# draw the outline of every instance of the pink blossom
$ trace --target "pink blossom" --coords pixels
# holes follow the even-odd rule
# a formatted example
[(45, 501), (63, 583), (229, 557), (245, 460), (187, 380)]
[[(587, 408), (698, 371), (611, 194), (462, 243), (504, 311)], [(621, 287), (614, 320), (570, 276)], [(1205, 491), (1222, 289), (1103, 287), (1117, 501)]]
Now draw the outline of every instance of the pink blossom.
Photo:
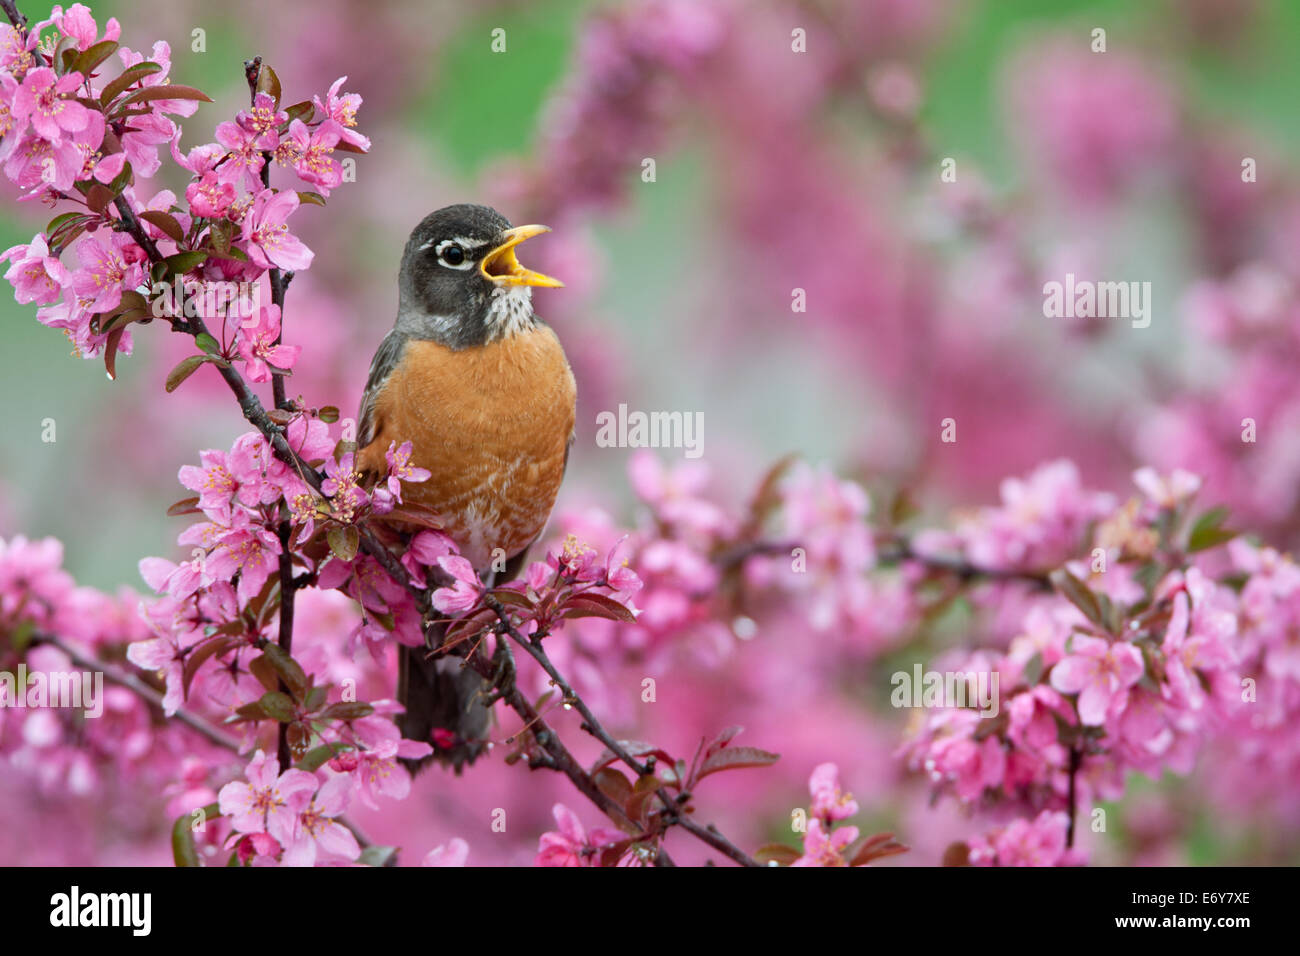
[(575, 867), (599, 865), (599, 858), (596, 851), (603, 846), (619, 842), (624, 838), (621, 832), (612, 828), (598, 827), (586, 832), (575, 813), (564, 805), (557, 802), (552, 811), (559, 830), (546, 832), (541, 836), (534, 865), (548, 867)]
[(418, 759), (432, 754), (432, 748), (429, 744), (402, 738), (391, 720), (386, 717), (372, 716), (355, 720), (352, 725), (362, 749), (349, 753), (347, 763), (336, 766), (331, 760), (331, 768), (350, 773), (357, 794), (365, 805), (374, 809), (379, 809), (378, 797), (399, 800), (405, 799), (410, 790), (410, 776), (407, 770), (398, 763), (398, 759)]
[(163, 702), (163, 711), (168, 716), (174, 715), (183, 703), (183, 687), (182, 678), (186, 653), (173, 634), (165, 634), (153, 639), (132, 643), (127, 650), (127, 659), (138, 668), (161, 675), (164, 681), (165, 691)]
[(370, 149), (370, 140), (355, 130), (356, 124), (356, 113), (363, 101), (360, 95), (352, 93), (345, 93), (340, 96), (338, 92), (347, 77), (339, 77), (330, 87), (323, 103), (318, 95), (313, 97), (313, 105), (318, 112), (325, 115), (338, 126), (338, 134), (342, 140), (365, 151)]
[(277, 344), (281, 331), (280, 306), (272, 304), (260, 308), (240, 325), (239, 353), (245, 362), (246, 374), (251, 382), (270, 382), (273, 371), (287, 371), (292, 368), (301, 352), (301, 346)]
[(1073, 638), (1069, 654), (1052, 669), (1051, 684), (1058, 691), (1068, 694), (1079, 694), (1077, 705), (1080, 720), (1084, 725), (1101, 726), (1112, 707), (1122, 708), (1131, 687), (1141, 679), (1145, 668), (1141, 652), (1131, 644), (1121, 641), (1110, 642), (1101, 638), (1077, 635)]
[[(170, 45), (165, 41), (154, 42), (151, 53), (147, 57), (141, 52), (135, 52), (124, 46), (117, 51), (124, 67), (129, 68), (145, 61), (156, 63), (163, 67), (160, 71), (144, 76), (140, 81), (140, 85), (147, 88), (163, 85), (169, 82), (170, 66)], [(199, 102), (191, 99), (156, 99), (150, 101), (154, 111), (186, 117), (193, 115), (199, 106)]]
[(89, 122), (89, 109), (67, 95), (75, 92), (85, 80), (80, 73), (73, 72), (60, 77), (49, 67), (39, 67), (28, 72), (17, 89), (12, 108), (15, 118), (19, 123), (30, 121), (37, 135), (55, 143), (62, 141), (66, 134), (84, 129)]
[(812, 798), (812, 813), (815, 817), (825, 820), (828, 826), (833, 822), (845, 819), (858, 813), (858, 805), (851, 795), (844, 792), (840, 789), (838, 777), (839, 771), (835, 763), (822, 763), (815, 768), (809, 780), (809, 787)]
[(457, 614), (469, 609), (478, 603), (482, 590), (482, 585), (470, 562), (459, 555), (447, 555), (436, 558), (439, 567), (453, 578), (452, 587), (440, 587), (432, 593), (432, 604), (440, 611), (447, 614)]
[(274, 151), (278, 143), (277, 127), (288, 120), (287, 112), (276, 109), (274, 98), (269, 93), (259, 92), (255, 95), (253, 105), (250, 110), (241, 111), (236, 117), (236, 124), (253, 135), (255, 148), (262, 151)]
[(423, 580), (424, 574), (423, 569), (435, 565), (439, 557), (456, 553), (456, 546), (449, 536), (439, 531), (430, 529), (419, 532), (413, 537), (401, 561), (417, 582)]
[(259, 593), (269, 576), (277, 570), (281, 545), (276, 535), (262, 527), (247, 523), (220, 535), (217, 546), (206, 562), (207, 571), (219, 580), (229, 580), (239, 574), (238, 591), (241, 600), (247, 601)]
[(351, 831), (336, 820), (346, 808), (351, 782), (348, 775), (331, 776), (307, 801), (302, 800), (310, 791), (303, 789), (295, 792), (296, 800), (290, 797), (290, 809), (297, 809), (293, 836), (289, 841), (279, 840), (286, 848), (281, 862), (286, 866), (313, 866), (322, 855), (326, 861), (355, 861), (361, 856), (361, 849)]
[(468, 844), (463, 839), (453, 838), (445, 844), (440, 845), (429, 852), (422, 861), (421, 866), (432, 867), (464, 867), (467, 861), (469, 850)]
[(1194, 497), (1201, 487), (1201, 478), (1182, 469), (1174, 469), (1169, 476), (1162, 476), (1152, 467), (1143, 467), (1133, 473), (1133, 481), (1138, 487), (1153, 503), (1162, 508), (1175, 508)]
[(227, 150), (228, 156), (218, 169), (218, 175), (221, 181), (236, 187), (242, 184), (250, 190), (261, 190), (260, 172), (265, 161), (257, 144), (259, 137), (251, 131), (230, 120), (217, 125), (215, 136), (218, 143)]
[[(9, 147), (6, 153), (4, 169), (5, 175), (21, 188), (32, 190), (36, 196), (48, 189), (64, 190), (71, 188), (84, 169), (85, 157), (79, 144), (72, 136), (58, 141), (48, 140), (32, 133), (21, 137), (5, 137)], [(93, 129), (93, 125), (88, 124), (86, 130)]]
[[(84, 52), (98, 41), (98, 26), (89, 8), (80, 3), (75, 3), (64, 13), (59, 6), (54, 7), (51, 13), (51, 19), (65, 35), (76, 40), (77, 49)], [(116, 18), (110, 18), (106, 24), (103, 40), (110, 41), (118, 40), (121, 34), (120, 25)]]
[(859, 837), (858, 827), (842, 826), (828, 832), (821, 819), (814, 817), (808, 821), (807, 828), (804, 838), (803, 854), (790, 865), (794, 867), (847, 867), (849, 862), (843, 855), (844, 850)]
[(355, 470), (355, 453), (347, 452), (338, 461), (331, 457), (325, 464), (326, 478), (321, 485), (321, 491), (332, 499), (331, 503), (335, 519), (345, 523), (351, 522), (355, 516), (355, 512), (368, 501), (366, 493), (358, 484), (361, 475)]
[(316, 778), (306, 771), (291, 768), (281, 773), (275, 759), (259, 749), (245, 769), (246, 783), (238, 781), (227, 784), (219, 791), (218, 800), (221, 816), (229, 818), (233, 827), (241, 833), (268, 833), (282, 845), (287, 845), (298, 835), (297, 816), (304, 799), (318, 788)]
[(1068, 818), (1065, 813), (1044, 811), (1032, 822), (1021, 819), (1014, 821), (1003, 830), (995, 840), (999, 863), (1004, 866), (1047, 866), (1058, 865), (1065, 853)]
[(388, 465), (387, 488), (397, 501), (401, 503), (401, 481), (426, 482), (432, 474), (429, 470), (412, 465), (410, 459), (413, 452), (413, 442), (407, 441), (399, 446), (394, 441), (385, 453), (385, 458)]
[(75, 246), (83, 268), (73, 275), (73, 287), (78, 296), (89, 300), (89, 308), (96, 312), (104, 312), (119, 306), (123, 289), (135, 289), (144, 282), (144, 270), (133, 254), (138, 248), (129, 238), (120, 234), (110, 234), (107, 245), (96, 236), (84, 236)]
[(13, 260), (4, 277), (14, 286), (16, 301), (22, 304), (56, 302), (62, 294), (62, 287), (70, 283), (71, 276), (58, 257), (51, 255), (45, 236), (38, 233), (29, 244), (13, 246), (0, 255), (0, 262)]
[(235, 186), (228, 182), (222, 182), (214, 171), (206, 170), (200, 175), (197, 181), (191, 182), (186, 188), (185, 195), (193, 214), (200, 217), (216, 219), (222, 217), (235, 201), (237, 196)]
[(336, 123), (328, 120), (311, 131), (300, 119), (295, 119), (289, 129), (289, 136), (294, 144), (295, 172), (305, 181), (316, 185), (321, 193), (326, 196), (342, 182), (342, 167), (331, 155), (340, 139), (341, 128)]
[(257, 194), (243, 224), (243, 238), (248, 244), (248, 253), (253, 262), (264, 268), (277, 267), (297, 271), (309, 268), (314, 254), (289, 232), (286, 220), (298, 208), (299, 200), (296, 192), (288, 190), (275, 193), (268, 189)]
[(199, 507), (210, 513), (227, 514), (239, 485), (227, 466), (226, 454), (215, 450), (205, 450), (200, 453), (201, 467), (186, 465), (179, 470), (178, 479), (183, 486), (199, 493)]

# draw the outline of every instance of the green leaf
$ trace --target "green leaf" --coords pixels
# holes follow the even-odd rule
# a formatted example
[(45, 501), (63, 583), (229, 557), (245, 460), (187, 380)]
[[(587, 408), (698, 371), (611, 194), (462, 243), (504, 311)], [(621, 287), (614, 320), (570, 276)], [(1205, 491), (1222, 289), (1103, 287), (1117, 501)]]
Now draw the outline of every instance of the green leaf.
[(139, 218), (155, 226), (174, 241), (181, 242), (184, 237), (184, 231), (179, 222), (175, 217), (166, 212), (154, 210), (146, 210), (139, 213)]
[(249, 721), (259, 721), (269, 718), (260, 701), (254, 701), (237, 708), (233, 718), (228, 718), (226, 722), (231, 722), (235, 723)]
[(211, 354), (218, 354), (220, 351), (220, 345), (215, 338), (209, 333), (204, 332), (199, 334), (195, 338), (196, 345), (205, 352)]
[(779, 755), (755, 747), (741, 746), (723, 748), (705, 759), (697, 775), (697, 780), (714, 773), (732, 769), (749, 768), (768, 766), (779, 760)]
[(82, 74), (84, 78), (89, 78), (93, 71), (117, 50), (119, 44), (115, 41), (109, 40), (104, 40), (92, 46), (80, 54), (76, 59), (73, 65), (73, 70)]
[(106, 322), (101, 319), (100, 332), (106, 334), (125, 327), (133, 322), (145, 321), (152, 318), (152, 313), (149, 309), (133, 308), (116, 312)]
[(332, 553), (341, 560), (350, 561), (354, 559), (358, 551), (360, 538), (358, 529), (354, 526), (332, 526), (327, 533), (327, 539)]
[(280, 679), (269, 659), (264, 655), (259, 655), (250, 662), (249, 667), (250, 672), (262, 685), (268, 691), (278, 691)]
[(124, 332), (124, 328), (119, 328), (109, 333), (105, 345), (104, 358), (106, 371), (110, 380), (115, 379), (116, 375), (115, 369), (116, 353)]
[(323, 719), (346, 721), (367, 717), (374, 713), (374, 708), (370, 703), (356, 701), (358, 702), (336, 702), (320, 712), (319, 717)]
[(561, 618), (566, 619), (589, 617), (597, 617), (630, 623), (636, 620), (632, 611), (618, 601), (603, 595), (591, 593), (583, 593), (571, 597), (565, 603)]
[[(173, 825), (171, 842), (175, 865), (179, 867), (199, 867), (203, 865), (193, 838), (193, 813), (186, 813), (177, 818)], [(206, 821), (221, 817), (218, 803), (212, 803), (200, 809)]]
[(1051, 581), (1060, 593), (1073, 603), (1092, 623), (1104, 629), (1108, 629), (1108, 625), (1097, 597), (1091, 589), (1067, 570), (1062, 568), (1051, 574)]
[(204, 102), (212, 102), (211, 98), (201, 91), (192, 87), (167, 83), (138, 90), (123, 100), (121, 105), (125, 106), (161, 100), (196, 100)]
[(1194, 553), (1217, 546), (1233, 539), (1237, 535), (1236, 531), (1221, 527), (1230, 514), (1226, 508), (1218, 507), (1206, 512), (1199, 517), (1194, 524), (1189, 535), (1187, 550)]
[(353, 749), (353, 748), (336, 744), (324, 744), (313, 749), (298, 761), (296, 766), (300, 769), (310, 772), (314, 772), (339, 753), (345, 752)]
[(256, 91), (270, 94), (278, 108), (281, 96), (281, 85), (276, 73), (269, 65), (263, 64), (258, 74), (256, 85)]
[(287, 125), (291, 124), (294, 119), (302, 119), (307, 123), (314, 110), (314, 105), (309, 101), (302, 101), (285, 108), (284, 112), (287, 114)]
[(133, 176), (132, 164), (129, 162), (124, 163), (122, 171), (109, 183), (108, 187), (116, 197), (119, 194), (131, 183)]
[(512, 588), (493, 588), (486, 593), (504, 605), (530, 609), (534, 606), (533, 601), (524, 594)]
[(209, 228), (209, 237), (213, 249), (224, 256), (229, 253), (236, 228), (235, 224), (227, 220), (221, 220), (213, 223)]
[(208, 356), (190, 356), (184, 359), (173, 368), (166, 378), (165, 385), (166, 392), (171, 393), (203, 364), (208, 361)]
[(50, 220), (44, 231), (47, 238), (52, 237), (55, 232), (60, 228), (75, 220), (84, 216), (84, 213), (74, 212), (67, 212), (59, 215)]
[(286, 652), (277, 644), (268, 644), (264, 650), (264, 655), (275, 671), (296, 698), (301, 697), (309, 685), (307, 675), (301, 666)]
[(324, 705), (328, 695), (328, 690), (331, 685), (325, 685), (323, 686), (313, 686), (307, 693), (304, 707), (307, 712), (314, 713), (319, 710)]
[(316, 192), (308, 191), (296, 191), (299, 197), (300, 203), (304, 203), (316, 205), (324, 207), (327, 203), (325, 197)]
[(1027, 686), (1031, 687), (1035, 685), (1040, 681), (1044, 668), (1044, 660), (1041, 652), (1036, 652), (1026, 663), (1022, 672), (1022, 678)]
[(168, 272), (177, 275), (182, 275), (193, 270), (203, 263), (208, 258), (209, 252), (198, 250), (177, 253), (164, 259)]
[(116, 78), (108, 83), (101, 92), (100, 103), (105, 107), (121, 93), (144, 77), (162, 71), (161, 65), (153, 62), (145, 61), (129, 68)]
[(236, 642), (230, 638), (225, 637), (208, 640), (190, 652), (186, 658), (183, 670), (183, 698), (187, 700), (193, 680), (201, 666), (212, 657), (231, 648)]
[(295, 709), (293, 700), (286, 694), (279, 691), (268, 691), (258, 702), (266, 715), (270, 718), (282, 723), (289, 723), (295, 719)]
[(106, 186), (97, 182), (89, 187), (86, 197), (87, 208), (98, 214), (102, 214), (107, 207), (115, 199), (115, 194)]
[(390, 846), (381, 846), (372, 844), (363, 850), (359, 859), (362, 864), (374, 867), (380, 867), (387, 866), (397, 852), (397, 848)]
[(340, 415), (340, 410), (334, 406), (324, 406), (318, 410), (317, 415), (319, 420), (328, 424), (338, 422)]
[(625, 806), (632, 795), (633, 789), (632, 784), (622, 772), (612, 767), (603, 767), (592, 776), (599, 789), (621, 807)]
[(802, 856), (801, 851), (784, 844), (775, 843), (762, 846), (754, 853), (754, 859), (761, 863), (768, 864), (773, 862), (783, 866), (788, 866)]

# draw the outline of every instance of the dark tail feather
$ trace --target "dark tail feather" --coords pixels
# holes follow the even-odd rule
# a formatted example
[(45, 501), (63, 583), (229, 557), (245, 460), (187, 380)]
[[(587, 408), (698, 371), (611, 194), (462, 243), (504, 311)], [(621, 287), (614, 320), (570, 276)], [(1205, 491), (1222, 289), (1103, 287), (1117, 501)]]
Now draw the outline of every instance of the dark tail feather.
[[(455, 656), (430, 657), (427, 648), (399, 645), (398, 700), (406, 709), (397, 721), (402, 737), (430, 744), (435, 748), (433, 756), (419, 760), (402, 760), (403, 764), (414, 774), (434, 760), (453, 767), (458, 774), (466, 764), (471, 764), (486, 748), (490, 716), (484, 702), (488, 689), (487, 682)], [(434, 646), (440, 644), (445, 626), (434, 624), (429, 630), (430, 643)], [(443, 740), (435, 739), (434, 730), (444, 730), (450, 733), (437, 735)]]

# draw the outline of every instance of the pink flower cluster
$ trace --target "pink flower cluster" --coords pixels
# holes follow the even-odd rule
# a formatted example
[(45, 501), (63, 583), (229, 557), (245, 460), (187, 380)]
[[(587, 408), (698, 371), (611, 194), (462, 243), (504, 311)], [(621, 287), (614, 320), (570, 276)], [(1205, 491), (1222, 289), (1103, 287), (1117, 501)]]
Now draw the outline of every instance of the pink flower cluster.
[[(242, 357), (253, 382), (267, 381), (271, 370), (287, 372), (297, 360), (299, 348), (280, 344), (279, 307), (249, 308), (249, 296), (236, 297), (238, 308), (210, 294), (215, 287), (239, 282), (252, 289), (269, 269), (308, 269), (313, 253), (290, 232), (289, 220), (304, 197), (318, 203), (344, 181), (344, 168), (335, 151), (365, 152), (370, 142), (356, 130), (357, 94), (341, 93), (342, 78), (323, 95), (282, 109), (276, 92), (257, 91), (250, 107), (217, 127), (214, 141), (180, 151), (181, 119), (192, 116), (205, 94), (170, 81), (171, 52), (167, 43), (157, 42), (149, 55), (118, 45), (120, 25), (110, 18), (102, 36), (88, 8), (78, 3), (23, 31), (0, 24), (0, 160), (5, 176), (26, 192), (23, 198), (67, 208), (30, 242), (9, 248), (1, 256), (18, 302), (39, 304), (38, 321), (63, 330), (85, 358), (106, 354), (111, 375), (113, 356), (132, 352), (131, 324), (157, 317), (182, 318), (198, 303), (200, 317), (220, 322), (218, 362)], [(144, 193), (144, 182), (161, 170), (163, 146), (192, 178), (182, 200), (169, 190)], [(180, 301), (165, 282), (160, 293), (148, 276), (150, 260), (166, 258), (189, 303)], [(271, 188), (264, 165), (271, 162), (290, 171), (316, 192)]]
[(974, 866), (1062, 866), (1083, 864), (1084, 860), (1082, 853), (1067, 847), (1068, 816), (1063, 812), (1044, 810), (1032, 820), (1017, 819), (982, 836), (971, 840), (968, 845), (968, 862)]
[[(114, 597), (76, 584), (63, 567), (63, 545), (51, 538), (33, 542), (21, 536), (0, 541), (0, 670), (9, 679), (0, 685), (0, 762), (18, 778), (31, 781), (40, 793), (84, 798), (99, 795), (104, 787), (159, 786), (176, 774), (180, 741), (174, 728), (157, 728), (146, 703), (128, 690), (105, 682), (97, 699), (93, 685), (83, 685), (78, 707), (51, 698), (56, 675), (84, 674), (89, 680), (95, 668), (76, 663), (64, 650), (42, 640), (49, 636), (59, 637), (63, 645), (88, 659), (119, 654), (128, 643), (144, 636), (144, 627), (134, 611), (138, 598), (127, 590)], [(19, 674), (26, 674), (27, 685), (18, 683)]]
[[(1264, 717), (1241, 676), (1260, 673), (1243, 636), (1256, 626), (1244, 599), (1270, 589), (1268, 578), (1250, 579), (1240, 594), (1211, 577), (1211, 569), (1222, 568), (1221, 539), (1206, 538), (1206, 521), (1192, 520), (1191, 509), (1198, 482), (1189, 474), (1160, 477), (1145, 468), (1134, 477), (1145, 495), (1101, 518), (1072, 548), (1092, 558), (1068, 562), (1069, 551), (1056, 554), (1055, 591), (1046, 591), (1030, 577), (1021, 584), (1022, 625), (1005, 650), (945, 655), (934, 662), (934, 670), (996, 676), (999, 698), (994, 713), (950, 704), (928, 712), (904, 752), (912, 769), (923, 771), (933, 786), (975, 806), (996, 805), (1042, 813), (1064, 810), (1074, 776), (1082, 807), (1092, 798), (1115, 799), (1123, 792), (1124, 775), (1131, 771), (1157, 777), (1166, 770), (1187, 775), (1204, 749), (1248, 713)], [(1029, 859), (1009, 846), (1032, 846), (1049, 818), (1040, 814), (1031, 826), (1024, 820), (984, 845), (984, 862)], [(1261, 562), (1249, 546), (1233, 542), (1235, 558), (1257, 571), (1278, 566), (1275, 554)], [(1063, 860), (1054, 837), (1029, 856), (1047, 864)], [(1192, 552), (1195, 559), (1183, 565), (1173, 556)], [(1081, 492), (1075, 502), (1098, 500)]]

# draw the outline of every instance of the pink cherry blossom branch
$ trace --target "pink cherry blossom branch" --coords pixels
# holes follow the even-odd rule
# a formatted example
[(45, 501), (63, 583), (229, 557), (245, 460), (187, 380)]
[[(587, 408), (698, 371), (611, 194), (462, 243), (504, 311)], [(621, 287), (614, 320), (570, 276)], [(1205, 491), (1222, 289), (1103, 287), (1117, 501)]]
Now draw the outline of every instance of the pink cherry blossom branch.
[[(83, 654), (56, 635), (40, 632), (32, 636), (33, 644), (45, 644), (58, 650), (79, 668), (102, 673), (106, 680), (130, 691), (160, 712), (165, 712), (162, 694), (135, 675), (125, 671), (108, 661)], [(172, 716), (178, 721), (214, 744), (238, 755), (242, 752), (241, 742), (206, 719), (183, 708), (178, 708)], [(361, 828), (344, 815), (338, 818), (340, 823), (350, 830), (363, 848), (374, 844)], [(396, 850), (386, 865), (396, 865)]]
[(1045, 591), (1051, 591), (1052, 585), (1049, 572), (1029, 569), (981, 567), (964, 559), (922, 554), (915, 551), (910, 541), (898, 536), (880, 555), (880, 562), (890, 564), (911, 561), (929, 569), (954, 575), (963, 583), (982, 580), (1020, 581)]
[(13, 26), (21, 33), (25, 35), (28, 21), (26, 17), (17, 8), (15, 0), (0, 0), (0, 9), (3, 9), (7, 17)]
[[(543, 632), (528, 638), (523, 637), (511, 621), (500, 601), (489, 594), (486, 602), (499, 619), (502, 629), (540, 665), (568, 703), (575, 707), (583, 718), (582, 729), (597, 739), (641, 779), (652, 773), (651, 769), (631, 755), (620, 742), (608, 733), (583, 699), (576, 692), (550, 660), (542, 646)], [(689, 794), (684, 793), (675, 799), (661, 786), (654, 791), (661, 801), (670, 826), (677, 825), (741, 865), (757, 867), (761, 865), (725, 838), (713, 826), (703, 827), (682, 813), (680, 807)]]
[[(291, 547), (292, 527), (287, 506), (281, 501), (277, 534), (281, 548), (278, 558), (278, 574), (280, 582), (280, 598), (278, 642), (286, 654), (291, 654), (292, 648), (297, 586), (293, 573), (293, 560)], [(284, 302), (288, 282), (292, 279), (293, 273), (283, 274), (277, 266), (269, 271), (273, 307), (279, 310), (281, 321), (279, 334), (275, 337), (275, 345), (280, 345), (283, 339)], [(245, 74), (249, 89), (251, 106), (256, 104), (257, 91), (262, 77), (262, 58), (258, 56), (245, 63)], [(282, 773), (293, 764), (288, 737), (289, 725), (282, 722), (279, 728), (277, 755)], [(285, 373), (272, 370), (273, 403), (278, 410), (286, 407)], [(269, 189), (272, 154), (264, 150), (261, 180), (264, 188)], [(288, 689), (281, 680), (281, 692)]]
[[(545, 761), (533, 760), (530, 765), (549, 767), (565, 774), (580, 792), (617, 823), (633, 826), (622, 807), (606, 794), (510, 680), (497, 693), (522, 720), (546, 755)], [(294, 469), (313, 490), (320, 492), (323, 478), (290, 447), (283, 427), (276, 422), (233, 363), (213, 363), (237, 400), (244, 418), (266, 438), (276, 456)], [(529, 650), (584, 717), (584, 729), (603, 742), (640, 777), (647, 773), (647, 767), (639, 763), (607, 732), (540, 649), (525, 643), (508, 619), (502, 619), (514, 639)], [(282, 510), (279, 568), (281, 599), (278, 642), (287, 654), (292, 646), (294, 592), (297, 586), (292, 573), (291, 526)], [(422, 615), (431, 611), (430, 589), (414, 587), (398, 557), (379, 541), (369, 529), (359, 528), (361, 548), (375, 559), (393, 579), (413, 594)], [(714, 830), (702, 827), (680, 813), (678, 803), (659, 787), (669, 826), (678, 825), (735, 861), (750, 866), (759, 865)], [(126, 196), (120, 193), (112, 201), (120, 216), (120, 225), (144, 252), (151, 266), (163, 262), (165, 258), (144, 228)], [(188, 712), (178, 711), (178, 719), (222, 746), (237, 751), (237, 743)], [(170, 316), (172, 330), (192, 336), (197, 341), (210, 334), (201, 314), (189, 318)], [(161, 707), (161, 697), (139, 679), (115, 670), (111, 679)], [(293, 275), (273, 268), (270, 272), (273, 304), (282, 309), (286, 288)], [(289, 411), (295, 407), (286, 401), (283, 373), (272, 373), (273, 395), (276, 410)], [(246, 63), (246, 75), (254, 98), (262, 71), (260, 57)], [(0, 5), (16, 28), (24, 31), (26, 21), (11, 0), (0, 0)], [(286, 725), (281, 724), (278, 755), (282, 770), (291, 766)], [(491, 663), (471, 654), (467, 663), (488, 679), (496, 679)], [(674, 865), (670, 856), (661, 847), (656, 850), (656, 865)], [(264, 185), (269, 186), (269, 166), (264, 163), (261, 175)], [(64, 652), (74, 653), (59, 642)]]
[[(110, 662), (83, 654), (57, 636), (46, 633), (36, 633), (32, 639), (34, 644), (45, 644), (58, 650), (68, 657), (78, 668), (101, 672), (108, 681), (129, 690), (146, 702), (160, 711), (164, 709), (163, 695), (137, 676), (121, 669)], [(236, 753), (240, 752), (240, 742), (234, 737), (226, 733), (204, 718), (182, 708), (178, 708), (173, 715), (175, 719), (218, 746)]]

